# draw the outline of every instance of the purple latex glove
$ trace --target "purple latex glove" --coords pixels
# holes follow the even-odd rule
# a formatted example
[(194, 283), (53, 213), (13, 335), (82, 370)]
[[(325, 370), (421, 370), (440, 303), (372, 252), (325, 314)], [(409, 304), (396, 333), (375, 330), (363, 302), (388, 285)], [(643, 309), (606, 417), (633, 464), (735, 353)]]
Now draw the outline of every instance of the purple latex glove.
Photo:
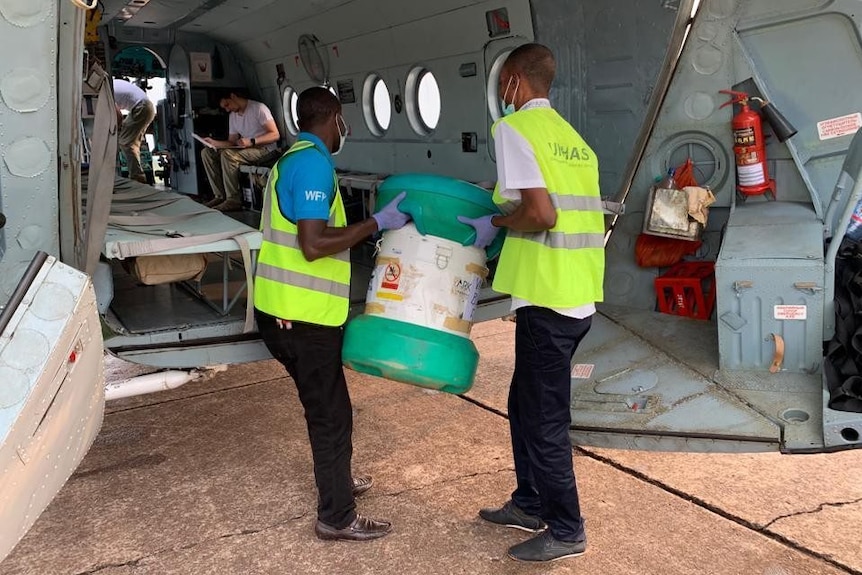
[(377, 223), (379, 231), (388, 230), (394, 230), (402, 227), (411, 220), (410, 215), (402, 213), (398, 208), (399, 204), (407, 195), (405, 191), (403, 191), (379, 211), (372, 216)]
[(484, 249), (494, 241), (500, 229), (492, 224), (493, 215), (488, 215), (473, 219), (462, 216), (458, 216), (458, 221), (474, 228), (476, 232), (476, 238), (473, 244), (476, 248)]

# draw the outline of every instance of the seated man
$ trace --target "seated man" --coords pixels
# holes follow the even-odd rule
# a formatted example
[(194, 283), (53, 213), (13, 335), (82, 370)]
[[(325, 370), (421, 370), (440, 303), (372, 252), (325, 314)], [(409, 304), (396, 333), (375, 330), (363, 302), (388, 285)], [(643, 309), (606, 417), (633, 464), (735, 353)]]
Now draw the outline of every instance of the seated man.
[(239, 174), (240, 165), (251, 163), (268, 154), (275, 148), (280, 135), (272, 114), (266, 105), (231, 92), (220, 99), (220, 107), (229, 113), (229, 135), (227, 140), (204, 139), (214, 148), (204, 147), (201, 156), (208, 179), (215, 197), (204, 205), (222, 211), (231, 211), (241, 209)]
[[(126, 80), (115, 78), (113, 82), (114, 95), (119, 127), (118, 144), (125, 157), (129, 173), (127, 177), (143, 183), (147, 183), (140, 159), (140, 150), (141, 140), (156, 115), (155, 107), (141, 88)], [(125, 110), (129, 112), (124, 120), (121, 112)]]

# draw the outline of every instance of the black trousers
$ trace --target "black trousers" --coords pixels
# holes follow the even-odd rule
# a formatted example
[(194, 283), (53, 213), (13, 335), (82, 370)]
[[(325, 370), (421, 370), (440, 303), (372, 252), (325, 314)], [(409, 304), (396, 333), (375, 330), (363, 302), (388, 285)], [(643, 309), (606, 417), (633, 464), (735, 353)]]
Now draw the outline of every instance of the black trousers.
[(508, 408), (517, 486), (512, 495), (513, 502), (524, 511), (542, 517), (555, 538), (565, 541), (576, 541), (583, 538), (583, 528), (572, 458), (572, 446), (570, 437), (571, 361), (580, 342), (590, 329), (592, 318), (576, 319), (563, 316), (549, 309), (530, 306), (516, 310), (516, 349), (515, 368), (509, 393)]
[(318, 520), (340, 530), (350, 524), (356, 516), (352, 485), (351, 463), (352, 455), (352, 407), (342, 366), (343, 328), (293, 322), (290, 329), (280, 328), (274, 316), (255, 310), (259, 332), (273, 357), (282, 363), (295, 383), (304, 409), (313, 457), (315, 479), (318, 491)]

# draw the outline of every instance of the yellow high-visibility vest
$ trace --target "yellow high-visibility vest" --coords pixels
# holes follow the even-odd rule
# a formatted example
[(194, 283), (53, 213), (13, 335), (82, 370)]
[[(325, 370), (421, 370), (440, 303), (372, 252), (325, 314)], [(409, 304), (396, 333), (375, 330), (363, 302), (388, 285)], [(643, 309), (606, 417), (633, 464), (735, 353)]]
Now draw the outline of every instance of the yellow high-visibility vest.
[[(277, 163), (272, 169), (265, 194), (265, 202), (262, 214), (261, 228), (263, 239), (258, 259), (255, 277), (254, 304), (257, 309), (280, 319), (298, 321), (327, 326), (339, 326), (345, 323), (348, 315), (351, 271), (349, 250), (310, 262), (304, 256), (299, 244), (298, 227), (283, 216), (279, 208), (276, 186), (279, 176)], [(330, 209), (329, 227), (343, 227), (347, 225), (346, 214), (338, 184), (337, 175), (333, 171), (335, 196)], [(306, 141), (298, 141), (284, 155), (315, 147), (313, 143)]]
[[(528, 301), (539, 306), (551, 308), (571, 308), (602, 301), (604, 266), (604, 219), (599, 187), (598, 161), (594, 152), (568, 122), (550, 107), (536, 107), (522, 110), (501, 119), (492, 127), (492, 135), (500, 121), (508, 124), (531, 145), (557, 215), (556, 224), (551, 230), (539, 232), (520, 232), (508, 229), (493, 283), (493, 289)], [(499, 183), (494, 192), (494, 201), (508, 214), (517, 206), (500, 196)]]

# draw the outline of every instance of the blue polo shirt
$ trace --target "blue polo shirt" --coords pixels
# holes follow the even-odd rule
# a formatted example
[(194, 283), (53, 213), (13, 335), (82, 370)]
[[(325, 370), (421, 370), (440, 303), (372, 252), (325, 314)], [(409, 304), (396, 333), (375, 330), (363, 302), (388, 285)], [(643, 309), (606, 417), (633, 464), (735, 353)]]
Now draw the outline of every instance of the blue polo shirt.
[(278, 162), (278, 179), (275, 184), (279, 208), (282, 216), (295, 224), (300, 220), (328, 220), (331, 205), (334, 200), (334, 161), (330, 152), (321, 139), (311, 133), (299, 132), (298, 141), (308, 141), (314, 144), (314, 148), (309, 148), (285, 155)]

